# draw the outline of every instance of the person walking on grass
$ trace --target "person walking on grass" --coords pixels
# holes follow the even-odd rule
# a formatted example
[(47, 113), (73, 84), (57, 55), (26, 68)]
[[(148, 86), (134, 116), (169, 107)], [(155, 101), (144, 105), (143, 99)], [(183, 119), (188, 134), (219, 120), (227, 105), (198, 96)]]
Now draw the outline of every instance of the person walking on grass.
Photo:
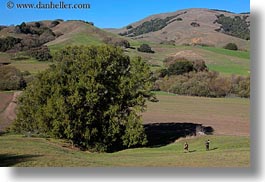
[(209, 139), (205, 142), (206, 150), (207, 151), (209, 151), (210, 144), (210, 140)]
[(189, 148), (188, 150), (189, 146), (187, 142), (185, 142), (184, 147), (184, 153), (189, 152)]

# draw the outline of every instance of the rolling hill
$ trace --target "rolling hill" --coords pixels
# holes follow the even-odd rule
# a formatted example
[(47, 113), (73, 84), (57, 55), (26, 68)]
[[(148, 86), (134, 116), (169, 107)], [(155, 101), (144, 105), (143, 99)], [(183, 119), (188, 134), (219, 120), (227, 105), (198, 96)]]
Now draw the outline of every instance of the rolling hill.
[[(249, 50), (250, 44), (249, 37), (249, 14), (236, 14), (225, 11), (205, 9), (187, 9), (178, 11), (171, 13), (153, 15), (134, 23), (120, 29), (101, 29), (96, 27), (91, 23), (78, 20), (65, 21), (61, 20), (49, 20), (34, 22), (30, 22), (15, 26), (0, 26), (0, 40), (9, 36), (23, 40), (14, 48), (22, 52), (28, 47), (39, 42), (41, 46), (48, 46), (52, 54), (56, 51), (68, 45), (97, 45), (107, 43), (114, 43), (123, 40), (129, 41), (132, 49), (126, 49), (125, 53), (131, 56), (140, 56), (150, 64), (154, 70), (164, 66), (162, 61), (171, 56), (187, 58), (189, 60), (203, 59), (206, 63), (210, 70), (217, 71), (224, 74), (250, 75), (250, 61)], [(33, 58), (17, 61), (12, 60), (14, 56), (12, 49), (4, 52), (0, 52), (0, 63), (9, 62), (22, 71), (28, 71), (35, 73), (47, 68), (48, 62), (38, 62)], [(150, 45), (155, 52), (155, 54), (143, 53), (136, 50), (142, 43), (146, 43)], [(233, 51), (222, 49), (223, 46), (230, 42), (236, 43), (241, 51)]]
[(187, 9), (169, 13), (159, 14), (150, 16), (137, 22), (128, 25), (120, 29), (105, 29), (113, 33), (119, 34), (123, 36), (131, 37), (132, 39), (151, 42), (182, 45), (205, 45), (218, 47), (222, 47), (229, 42), (236, 43), (240, 49), (249, 50), (249, 40), (250, 14), (235, 14), (227, 11), (204, 9)]
[[(120, 38), (116, 35), (105, 31), (96, 27), (91, 23), (79, 20), (70, 20), (66, 21), (60, 20), (45, 20), (47, 21), (30, 22), (26, 23), (22, 22), (20, 25), (12, 26), (2, 26), (0, 29), (0, 38), (14, 37), (15, 38), (22, 39), (19, 45), (14, 46), (16, 50), (22, 51), (26, 49), (25, 47), (29, 44), (33, 47), (37, 47), (42, 45), (46, 45), (51, 48), (57, 49), (67, 45), (96, 45), (104, 42), (105, 39), (110, 38), (115, 40)], [(14, 50), (10, 48), (9, 52), (14, 52)]]
[(53, 49), (54, 48), (60, 48), (67, 45), (96, 45), (101, 44), (108, 38), (119, 40), (119, 36), (116, 35), (112, 33), (107, 32), (92, 25), (88, 23), (81, 21), (66, 21), (57, 25), (57, 26), (51, 29), (57, 34), (61, 34), (62, 35), (52, 41), (47, 43), (46, 45)]

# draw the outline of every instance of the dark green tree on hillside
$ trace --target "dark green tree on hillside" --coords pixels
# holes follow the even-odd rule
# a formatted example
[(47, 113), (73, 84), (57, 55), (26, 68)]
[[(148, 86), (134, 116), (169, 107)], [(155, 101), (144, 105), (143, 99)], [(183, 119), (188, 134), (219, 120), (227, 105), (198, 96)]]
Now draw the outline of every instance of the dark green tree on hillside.
[(141, 44), (139, 48), (136, 49), (140, 52), (152, 53), (155, 53), (155, 51), (153, 51), (151, 47), (147, 44)]
[(31, 132), (45, 134), (48, 136), (67, 139), (82, 148), (97, 151), (111, 151), (143, 145), (147, 142), (140, 113), (145, 110), (145, 100), (154, 98), (150, 91), (152, 86), (151, 81), (151, 73), (148, 66), (139, 58), (131, 59), (123, 53), (121, 49), (107, 46), (99, 47), (70, 47), (60, 50), (54, 58), (58, 65), (51, 66), (48, 70), (37, 75), (35, 80), (25, 91), (20, 99), (20, 105), (14, 126), (14, 130), (20, 132)]
[(224, 49), (233, 50), (238, 50), (238, 46), (234, 43), (229, 43), (225, 45), (224, 48)]

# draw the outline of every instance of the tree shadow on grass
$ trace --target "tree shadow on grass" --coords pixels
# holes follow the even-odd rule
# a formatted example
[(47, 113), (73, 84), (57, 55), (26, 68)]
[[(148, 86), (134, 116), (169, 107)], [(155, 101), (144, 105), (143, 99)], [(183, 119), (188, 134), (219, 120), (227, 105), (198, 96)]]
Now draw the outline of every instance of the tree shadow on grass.
[(42, 155), (22, 155), (6, 154), (0, 154), (0, 167), (9, 167), (14, 166), (14, 165), (19, 163), (28, 161), (33, 160), (33, 158), (39, 157)]
[(167, 145), (174, 142), (177, 139), (183, 137), (191, 136), (195, 136), (199, 134), (208, 134), (206, 135), (212, 134), (214, 130), (213, 128), (209, 126), (205, 127), (200, 124), (192, 123), (152, 123), (150, 124), (145, 124), (144, 127), (148, 142), (147, 146), (150, 147), (159, 147)]

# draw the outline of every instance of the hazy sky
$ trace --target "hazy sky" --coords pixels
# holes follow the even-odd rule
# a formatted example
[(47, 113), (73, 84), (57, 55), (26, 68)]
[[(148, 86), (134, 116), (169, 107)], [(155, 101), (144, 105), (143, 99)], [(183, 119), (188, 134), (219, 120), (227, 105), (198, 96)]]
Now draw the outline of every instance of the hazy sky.
[[(250, 4), (249, 0), (0, 0), (0, 25), (4, 25), (19, 24), (24, 21), (27, 22), (31, 21), (60, 19), (69, 20), (83, 20), (91, 22), (94, 22), (95, 26), (102, 28), (119, 28), (146, 17), (153, 14), (171, 12), (183, 9), (192, 8), (205, 8), (226, 10), (238, 13), (250, 11)], [(43, 9), (20, 9), (16, 7), (18, 3), (24, 4), (29, 3), (36, 5), (40, 2), (43, 4), (52, 2), (57, 3), (64, 2), (64, 4), (76, 3), (80, 4), (85, 3), (90, 4), (90, 9)], [(9, 9), (7, 6), (9, 3)]]

